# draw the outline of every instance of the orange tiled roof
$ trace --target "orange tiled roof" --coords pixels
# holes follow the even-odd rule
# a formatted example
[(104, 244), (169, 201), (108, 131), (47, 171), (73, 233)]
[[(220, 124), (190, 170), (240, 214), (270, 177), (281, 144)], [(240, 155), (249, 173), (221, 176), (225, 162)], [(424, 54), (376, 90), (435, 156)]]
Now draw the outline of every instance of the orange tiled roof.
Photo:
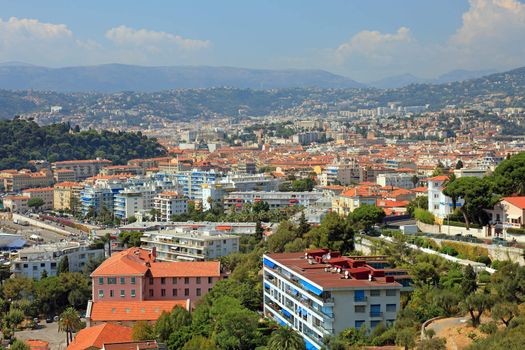
[(525, 196), (517, 196), (515, 197), (505, 197), (502, 199), (521, 209), (525, 209)]
[(160, 316), (163, 311), (169, 312), (176, 306), (180, 306), (186, 308), (189, 302), (186, 300), (148, 300), (146, 301), (106, 301), (94, 302), (92, 305), (91, 314), (91, 318), (93, 322), (110, 321), (154, 321)]
[(449, 177), (445, 175), (438, 175), (440, 176), (436, 176), (429, 178), (428, 178), (424, 180), (431, 181), (444, 181), (449, 180)]
[(54, 187), (77, 187), (83, 186), (80, 183), (76, 182), (62, 182), (54, 185)]
[(138, 350), (155, 349), (159, 349), (159, 346), (155, 340), (149, 341), (141, 341), (123, 342), (107, 344), (104, 345), (104, 349), (107, 350)]
[(90, 349), (93, 347), (98, 348), (102, 348), (105, 343), (132, 341), (132, 328), (114, 324), (104, 323), (96, 326), (83, 329), (76, 335), (72, 343), (68, 346), (67, 350), (81, 350)]
[(148, 269), (145, 263), (150, 263), (154, 261), (154, 259), (148, 251), (138, 248), (129, 248), (129, 249), (116, 253), (102, 263), (91, 275), (93, 277), (111, 275), (144, 275)]
[(421, 186), (423, 187), (419, 187), (412, 189), (412, 191), (417, 192), (424, 192), (424, 193), (428, 192), (428, 187), (427, 187)]
[(51, 192), (55, 189), (51, 187), (46, 187), (44, 188), (36, 188), (26, 189), (22, 191), (25, 193), (41, 192), (45, 192), (47, 191)]
[(220, 277), (220, 262), (216, 261), (209, 261), (207, 262), (160, 262), (152, 263), (150, 269), (153, 277)]

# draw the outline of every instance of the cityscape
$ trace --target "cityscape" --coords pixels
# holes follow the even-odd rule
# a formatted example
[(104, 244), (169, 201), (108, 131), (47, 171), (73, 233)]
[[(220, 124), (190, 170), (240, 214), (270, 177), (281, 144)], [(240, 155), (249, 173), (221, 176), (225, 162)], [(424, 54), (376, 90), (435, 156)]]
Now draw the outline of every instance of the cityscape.
[(525, 3), (519, 0), (393, 1), (275, 2), (180, 2), (174, 3), (78, 2), (75, 7), (61, 0), (49, 0), (49, 8), (34, 0), (19, 2), (0, 1), (0, 88), (0, 350), (351, 350), (501, 350), (525, 349), (525, 60)]

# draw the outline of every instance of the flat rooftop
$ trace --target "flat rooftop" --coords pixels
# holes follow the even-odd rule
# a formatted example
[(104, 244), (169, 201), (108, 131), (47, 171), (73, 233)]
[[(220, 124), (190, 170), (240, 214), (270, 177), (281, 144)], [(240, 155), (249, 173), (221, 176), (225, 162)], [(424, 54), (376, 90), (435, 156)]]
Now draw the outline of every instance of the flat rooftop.
[[(401, 288), (401, 284), (395, 281), (387, 282), (387, 277), (374, 277), (370, 281), (367, 276), (375, 271), (391, 271), (397, 269), (376, 269), (366, 264), (362, 267), (348, 268), (341, 268), (340, 272), (332, 271), (337, 268), (336, 265), (326, 262), (317, 262), (313, 259), (307, 259), (304, 252), (297, 253), (277, 253), (265, 254), (265, 256), (295, 272), (306, 279), (320, 286), (325, 290), (332, 290), (352, 288), (390, 288), (394, 287)], [(332, 258), (334, 264), (335, 263), (350, 259), (355, 261), (348, 257)], [(385, 262), (387, 261), (375, 259), (366, 260), (371, 263), (376, 262)], [(348, 271), (349, 278), (345, 278), (345, 271)], [(355, 278), (359, 273), (360, 278)], [(405, 270), (396, 270), (400, 272)], [(410, 277), (405, 274), (404, 277)], [(329, 269), (328, 273), (325, 269)], [(363, 279), (364, 273), (366, 275)]]

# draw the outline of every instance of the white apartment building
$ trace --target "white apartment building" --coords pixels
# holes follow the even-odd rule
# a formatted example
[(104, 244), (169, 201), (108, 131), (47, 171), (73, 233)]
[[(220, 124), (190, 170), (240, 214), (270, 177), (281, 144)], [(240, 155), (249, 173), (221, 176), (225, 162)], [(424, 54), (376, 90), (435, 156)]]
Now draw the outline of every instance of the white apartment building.
[(404, 270), (391, 269), (388, 262), (377, 257), (342, 257), (336, 252), (330, 252), (326, 249), (317, 249), (299, 253), (281, 253), (267, 254), (263, 255), (264, 315), (282, 325), (291, 327), (303, 337), (307, 349), (320, 349), (324, 347), (322, 341), (325, 336), (335, 335), (349, 327), (373, 329), (381, 323), (394, 323), (400, 306), (400, 291), (410, 290), (410, 278)]
[(154, 198), (154, 208), (159, 211), (159, 216), (157, 219), (161, 221), (170, 221), (173, 215), (177, 215), (184, 214), (188, 212), (188, 198), (182, 195), (177, 192), (162, 192)]
[(66, 256), (68, 257), (69, 267), (69, 272), (81, 272), (83, 267), (90, 259), (94, 260), (100, 257), (104, 256), (104, 249), (98, 249), (94, 250), (90, 249), (88, 244), (82, 244), (78, 242), (58, 242), (60, 243), (43, 244), (21, 249), (17, 254), (11, 265), (10, 271), (16, 276), (20, 276), (39, 279), (45, 270), (48, 276), (57, 276), (59, 262)]
[(358, 163), (354, 159), (350, 159), (352, 160), (343, 161), (328, 165), (319, 176), (319, 181), (321, 186), (326, 186), (334, 184), (339, 184), (345, 186), (360, 182), (360, 168)]
[(145, 232), (141, 239), (144, 248), (149, 250), (156, 249), (157, 259), (163, 261), (203, 261), (217, 258), (239, 251), (239, 242), (240, 236), (225, 234), (221, 231), (213, 230), (195, 230), (191, 228), (179, 227), (173, 230), (162, 230)]
[(180, 222), (174, 222), (170, 221), (168, 222), (135, 222), (130, 224), (124, 225), (119, 228), (120, 232), (127, 231), (140, 231), (145, 232), (163, 230), (188, 229), (200, 231), (220, 231), (225, 234), (244, 235), (250, 235), (255, 234), (256, 228), (256, 222), (208, 222), (204, 221), (196, 222), (192, 221)]
[(252, 191), (247, 192), (232, 192), (225, 196), (224, 201), (224, 206), (232, 209), (241, 208), (245, 203), (253, 204), (257, 202), (268, 202), (270, 209), (283, 208), (296, 205), (301, 206), (308, 207), (324, 197), (322, 192), (274, 192)]
[[(443, 219), (453, 212), (453, 203), (451, 198), (443, 194), (444, 184), (448, 180), (448, 176), (442, 175), (426, 179), (428, 182), (428, 209), (436, 218)], [(464, 202), (460, 197), (456, 203), (456, 207), (460, 207)]]
[(412, 179), (413, 179), (414, 174), (406, 173), (386, 173), (377, 175), (376, 179), (376, 183), (384, 187), (395, 187), (407, 189), (411, 189), (415, 187)]
[(93, 159), (91, 160), (77, 160), (61, 161), (52, 163), (52, 170), (55, 172), (61, 169), (72, 170), (75, 174), (75, 180), (81, 180), (97, 175), (103, 167), (109, 166), (113, 163), (109, 160), (101, 159)]

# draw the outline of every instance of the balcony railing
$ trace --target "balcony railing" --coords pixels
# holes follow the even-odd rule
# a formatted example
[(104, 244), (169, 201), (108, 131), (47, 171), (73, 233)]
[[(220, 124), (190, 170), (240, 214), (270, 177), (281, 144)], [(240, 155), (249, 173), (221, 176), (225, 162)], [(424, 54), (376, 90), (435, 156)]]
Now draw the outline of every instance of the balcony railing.
[(381, 317), (383, 316), (383, 312), (377, 312), (373, 311), (375, 312), (370, 312), (370, 317)]
[(366, 302), (368, 300), (367, 296), (355, 296), (354, 298), (354, 302)]

